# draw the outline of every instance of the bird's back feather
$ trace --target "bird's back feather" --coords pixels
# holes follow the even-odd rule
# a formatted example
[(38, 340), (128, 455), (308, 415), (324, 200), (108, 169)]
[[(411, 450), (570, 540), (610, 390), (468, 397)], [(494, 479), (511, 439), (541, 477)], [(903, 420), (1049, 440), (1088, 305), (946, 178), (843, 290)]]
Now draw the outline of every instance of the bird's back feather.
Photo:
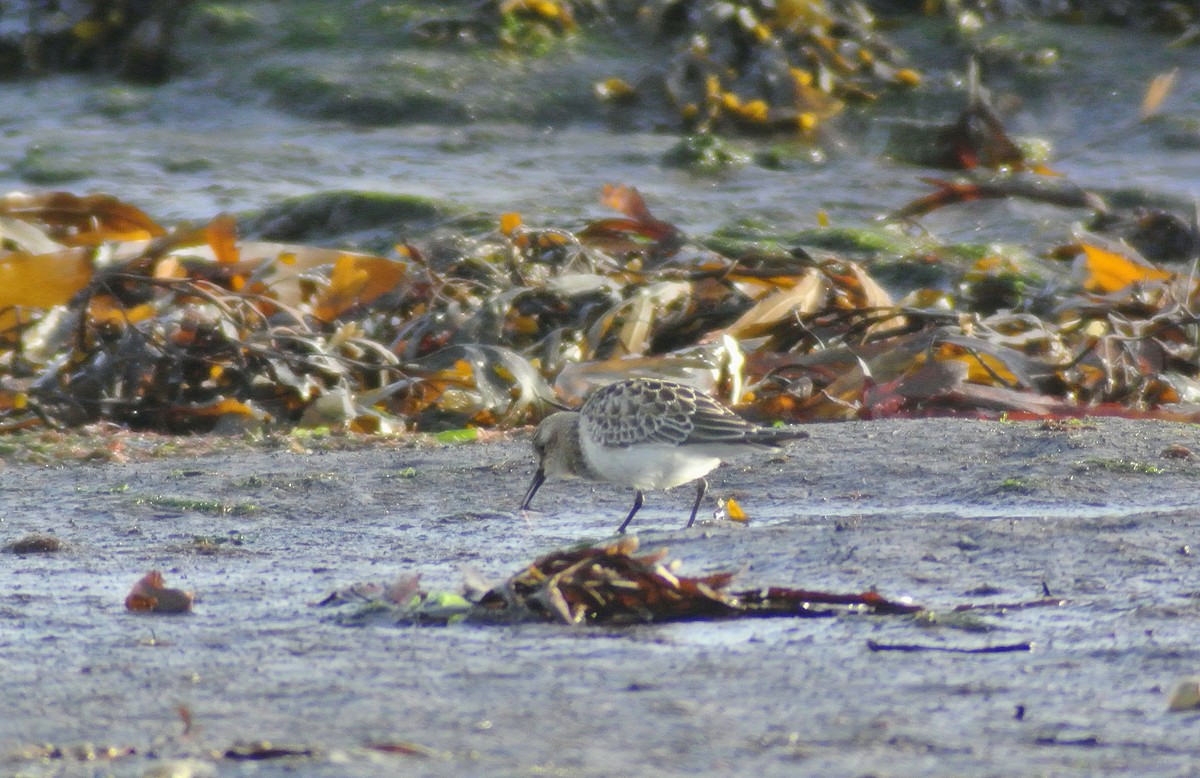
[(653, 379), (630, 379), (605, 386), (595, 392), (582, 407), (580, 420), (581, 432), (599, 445), (614, 448), (626, 448), (633, 445), (658, 443), (679, 446), (719, 444), (773, 446), (790, 439), (807, 437), (807, 433), (792, 427), (762, 427), (745, 420), (702, 392), (683, 384)]

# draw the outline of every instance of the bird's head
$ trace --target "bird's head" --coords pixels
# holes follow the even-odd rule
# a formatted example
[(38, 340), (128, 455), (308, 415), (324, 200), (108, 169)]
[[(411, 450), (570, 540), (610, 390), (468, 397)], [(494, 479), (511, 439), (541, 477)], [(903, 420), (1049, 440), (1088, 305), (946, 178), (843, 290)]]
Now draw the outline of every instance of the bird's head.
[(532, 438), (532, 446), (539, 460), (538, 467), (521, 507), (525, 510), (529, 509), (531, 500), (548, 475), (569, 476), (577, 475), (577, 463), (582, 459), (579, 450), (578, 426), (579, 414), (575, 412), (559, 412), (547, 417), (539, 424)]

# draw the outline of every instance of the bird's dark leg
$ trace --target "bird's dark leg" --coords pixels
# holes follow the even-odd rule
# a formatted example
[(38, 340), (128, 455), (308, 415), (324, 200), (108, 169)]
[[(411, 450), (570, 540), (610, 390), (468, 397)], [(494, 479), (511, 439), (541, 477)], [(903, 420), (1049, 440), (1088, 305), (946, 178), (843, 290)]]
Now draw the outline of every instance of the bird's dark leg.
[(698, 480), (696, 500), (688, 523), (685, 528), (691, 528), (696, 520), (697, 514), (703, 498), (707, 490), (708, 486), (706, 479), (702, 478)]
[(632, 509), (624, 521), (617, 530), (617, 534), (624, 534), (628, 525), (634, 516), (642, 506), (644, 501), (644, 497), (642, 491), (638, 490), (636, 494)]

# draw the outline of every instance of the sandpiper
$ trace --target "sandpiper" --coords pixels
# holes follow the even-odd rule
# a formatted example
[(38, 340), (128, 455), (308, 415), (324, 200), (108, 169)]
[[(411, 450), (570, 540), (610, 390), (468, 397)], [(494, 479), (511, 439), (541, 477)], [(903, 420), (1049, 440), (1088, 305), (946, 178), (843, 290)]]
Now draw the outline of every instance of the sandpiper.
[(686, 385), (662, 380), (634, 378), (611, 383), (592, 393), (579, 411), (558, 412), (542, 420), (533, 437), (533, 446), (540, 463), (521, 507), (525, 510), (548, 475), (586, 478), (635, 488), (634, 506), (616, 532), (622, 534), (644, 502), (644, 490), (667, 489), (696, 479), (697, 494), (687, 527), (692, 527), (708, 485), (704, 477), (726, 459), (748, 451), (777, 448), (783, 441), (808, 437), (808, 433), (795, 427), (762, 427), (746, 421), (703, 392)]

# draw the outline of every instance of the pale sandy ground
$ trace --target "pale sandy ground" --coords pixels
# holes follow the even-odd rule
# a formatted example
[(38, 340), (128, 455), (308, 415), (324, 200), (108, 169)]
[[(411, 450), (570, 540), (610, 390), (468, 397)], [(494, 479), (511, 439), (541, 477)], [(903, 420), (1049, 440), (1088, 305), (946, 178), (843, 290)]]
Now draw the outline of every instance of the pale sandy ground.
[[(71, 544), (63, 554), (0, 557), (0, 775), (733, 775), (1189, 775), (1200, 765), (1199, 715), (1165, 710), (1175, 683), (1200, 671), (1200, 427), (1106, 420), (1057, 430), (1030, 423), (903, 421), (814, 426), (812, 439), (790, 445), (786, 456), (727, 465), (711, 480), (716, 497), (736, 496), (753, 518), (747, 527), (717, 521), (683, 532), (690, 490), (652, 495), (635, 526), (645, 547), (667, 544), (688, 573), (739, 569), (738, 585), (775, 584), (906, 596), (938, 610), (965, 602), (1034, 600), (1046, 588), (1069, 605), (982, 617), (990, 632), (916, 623), (904, 616), (789, 619), (608, 629), (556, 626), (416, 628), (337, 626), (314, 603), (339, 586), (419, 571), (430, 588), (457, 588), (463, 563), (499, 580), (550, 548), (606, 536), (622, 519), (631, 495), (617, 488), (550, 482), (538, 498), (542, 511), (524, 518), (514, 511), (533, 468), (526, 442), (312, 454), (245, 453), (121, 464), (0, 468), (0, 543), (47, 531)], [(151, 567), (199, 595), (193, 616), (128, 615), (121, 601), (133, 581)], [(39, 742), (68, 747), (86, 743), (136, 749), (138, 755), (110, 761), (32, 760), (11, 755)], [(214, 759), (238, 742), (263, 740), (315, 749), (315, 756), (246, 763)], [(969, 648), (1033, 641), (1032, 653), (872, 653), (867, 640)], [(261, 510), (241, 516), (207, 512), (187, 500), (255, 503)], [(192, 538), (231, 536), (244, 544), (215, 555), (196, 554)], [(377, 754), (366, 743), (411, 742), (431, 750), (427, 756)], [(1163, 450), (1180, 445), (1199, 452), (1194, 458), (1164, 458)], [(193, 715), (193, 732), (181, 738), (180, 704)]]

